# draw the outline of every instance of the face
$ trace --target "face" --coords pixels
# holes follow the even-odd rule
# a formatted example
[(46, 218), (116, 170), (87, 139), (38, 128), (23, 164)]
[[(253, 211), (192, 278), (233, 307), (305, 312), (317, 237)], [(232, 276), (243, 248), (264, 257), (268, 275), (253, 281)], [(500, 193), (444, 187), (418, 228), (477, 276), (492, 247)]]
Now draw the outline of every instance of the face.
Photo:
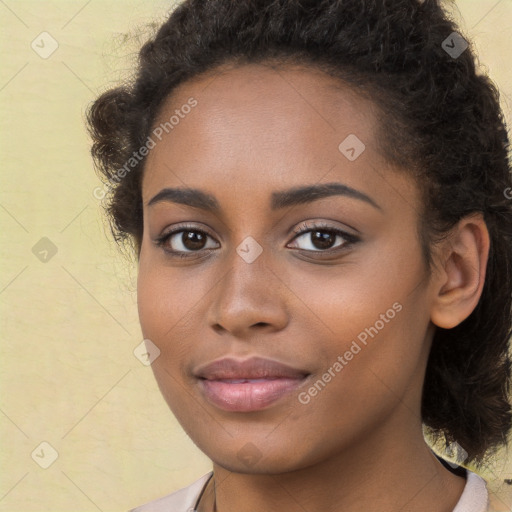
[[(155, 123), (152, 137), (156, 143), (148, 155), (143, 179), (144, 231), (139, 263), (138, 304), (143, 335), (161, 351), (152, 366), (157, 382), (173, 413), (194, 442), (213, 461), (233, 471), (276, 473), (308, 466), (378, 436), (386, 427), (396, 433), (406, 424), (418, 424), (421, 389), (431, 336), (429, 286), (417, 231), (420, 197), (413, 179), (386, 163), (378, 149), (376, 107), (346, 86), (312, 69), (287, 68), (277, 71), (267, 66), (250, 64), (186, 82), (168, 100)], [(207, 364), (229, 357), (236, 363), (207, 370)], [(252, 366), (243, 366), (253, 356), (272, 361)], [(156, 129), (174, 116), (171, 127)]]

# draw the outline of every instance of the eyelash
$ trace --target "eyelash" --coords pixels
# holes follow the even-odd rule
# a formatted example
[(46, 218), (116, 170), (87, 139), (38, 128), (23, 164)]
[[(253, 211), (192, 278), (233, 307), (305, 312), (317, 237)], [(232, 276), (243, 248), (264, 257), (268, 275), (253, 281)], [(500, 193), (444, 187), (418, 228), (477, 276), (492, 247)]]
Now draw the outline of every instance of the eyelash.
[[(294, 240), (307, 233), (318, 231), (339, 236), (344, 239), (344, 243), (340, 246), (331, 249), (321, 250), (296, 249), (307, 253), (330, 254), (341, 252), (346, 250), (361, 240), (359, 237), (328, 225), (321, 222), (314, 222), (308, 227), (305, 222), (301, 225), (306, 229), (302, 229), (297, 228), (293, 230)], [(211, 251), (214, 249), (203, 249), (196, 251), (191, 251), (185, 252), (166, 249), (165, 245), (172, 236), (179, 233), (188, 232), (192, 232), (199, 233), (213, 239), (209, 233), (192, 225), (182, 225), (158, 237), (154, 241), (156, 245), (164, 250), (169, 256), (183, 258), (194, 257), (197, 253), (205, 251)]]

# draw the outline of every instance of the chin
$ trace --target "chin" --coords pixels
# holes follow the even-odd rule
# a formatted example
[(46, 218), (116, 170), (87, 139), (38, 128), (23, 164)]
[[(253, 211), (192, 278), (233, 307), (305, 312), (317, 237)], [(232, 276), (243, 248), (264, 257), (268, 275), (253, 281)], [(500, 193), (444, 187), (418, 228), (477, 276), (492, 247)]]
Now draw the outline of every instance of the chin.
[[(199, 447), (212, 461), (215, 464), (231, 472), (246, 474), (276, 475), (304, 469), (318, 462), (317, 457), (313, 454), (302, 454), (297, 451), (297, 445), (291, 449), (281, 444), (281, 450), (276, 449), (267, 442), (267, 445), (246, 441), (248, 442), (239, 444), (240, 448), (236, 448), (232, 451), (220, 453), (218, 445), (205, 448)], [(264, 450), (258, 450), (257, 445), (265, 446)]]

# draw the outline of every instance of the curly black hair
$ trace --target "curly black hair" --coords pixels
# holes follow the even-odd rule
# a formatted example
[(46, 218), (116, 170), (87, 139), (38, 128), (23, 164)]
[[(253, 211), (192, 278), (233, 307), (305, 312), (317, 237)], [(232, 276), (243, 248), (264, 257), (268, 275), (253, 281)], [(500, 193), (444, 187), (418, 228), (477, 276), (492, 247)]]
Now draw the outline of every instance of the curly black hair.
[(318, 69), (350, 85), (356, 92), (372, 100), (379, 110), (379, 147), (386, 159), (414, 176), (423, 194), (419, 231), (427, 270), (432, 271), (432, 248), (463, 216), (482, 211), (491, 239), (486, 279), (480, 301), (469, 317), (453, 329), (436, 328), (423, 388), (422, 421), (435, 441), (456, 442), (469, 454), (465, 463), (479, 465), (505, 443), (512, 426), (510, 340), (512, 332), (512, 181), (509, 157), (509, 140), (496, 86), (477, 70), (473, 50), (440, 0), (185, 0), (175, 9), (151, 39), (142, 46), (133, 80), (100, 95), (87, 110), (87, 124), (93, 140), (92, 153), (98, 171), (108, 186), (106, 213), (116, 242), (133, 250), (139, 258), (143, 231), (141, 184), (145, 158), (140, 158), (129, 172), (118, 172), (146, 142), (165, 99), (182, 83), (207, 72), (214, 72), (225, 65), (238, 66), (247, 63), (272, 63), (279, 66), (298, 65)]

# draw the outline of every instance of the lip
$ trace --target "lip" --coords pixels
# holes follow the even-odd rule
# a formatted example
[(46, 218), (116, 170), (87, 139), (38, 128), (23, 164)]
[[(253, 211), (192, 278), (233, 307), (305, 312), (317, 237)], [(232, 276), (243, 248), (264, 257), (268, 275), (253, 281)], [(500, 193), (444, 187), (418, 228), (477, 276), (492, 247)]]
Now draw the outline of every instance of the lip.
[(194, 374), (199, 381), (201, 391), (206, 399), (218, 408), (228, 411), (246, 412), (264, 409), (301, 386), (309, 375), (307, 371), (295, 368), (271, 359), (259, 357), (252, 357), (245, 360), (239, 360), (232, 358), (223, 358), (197, 368)]

